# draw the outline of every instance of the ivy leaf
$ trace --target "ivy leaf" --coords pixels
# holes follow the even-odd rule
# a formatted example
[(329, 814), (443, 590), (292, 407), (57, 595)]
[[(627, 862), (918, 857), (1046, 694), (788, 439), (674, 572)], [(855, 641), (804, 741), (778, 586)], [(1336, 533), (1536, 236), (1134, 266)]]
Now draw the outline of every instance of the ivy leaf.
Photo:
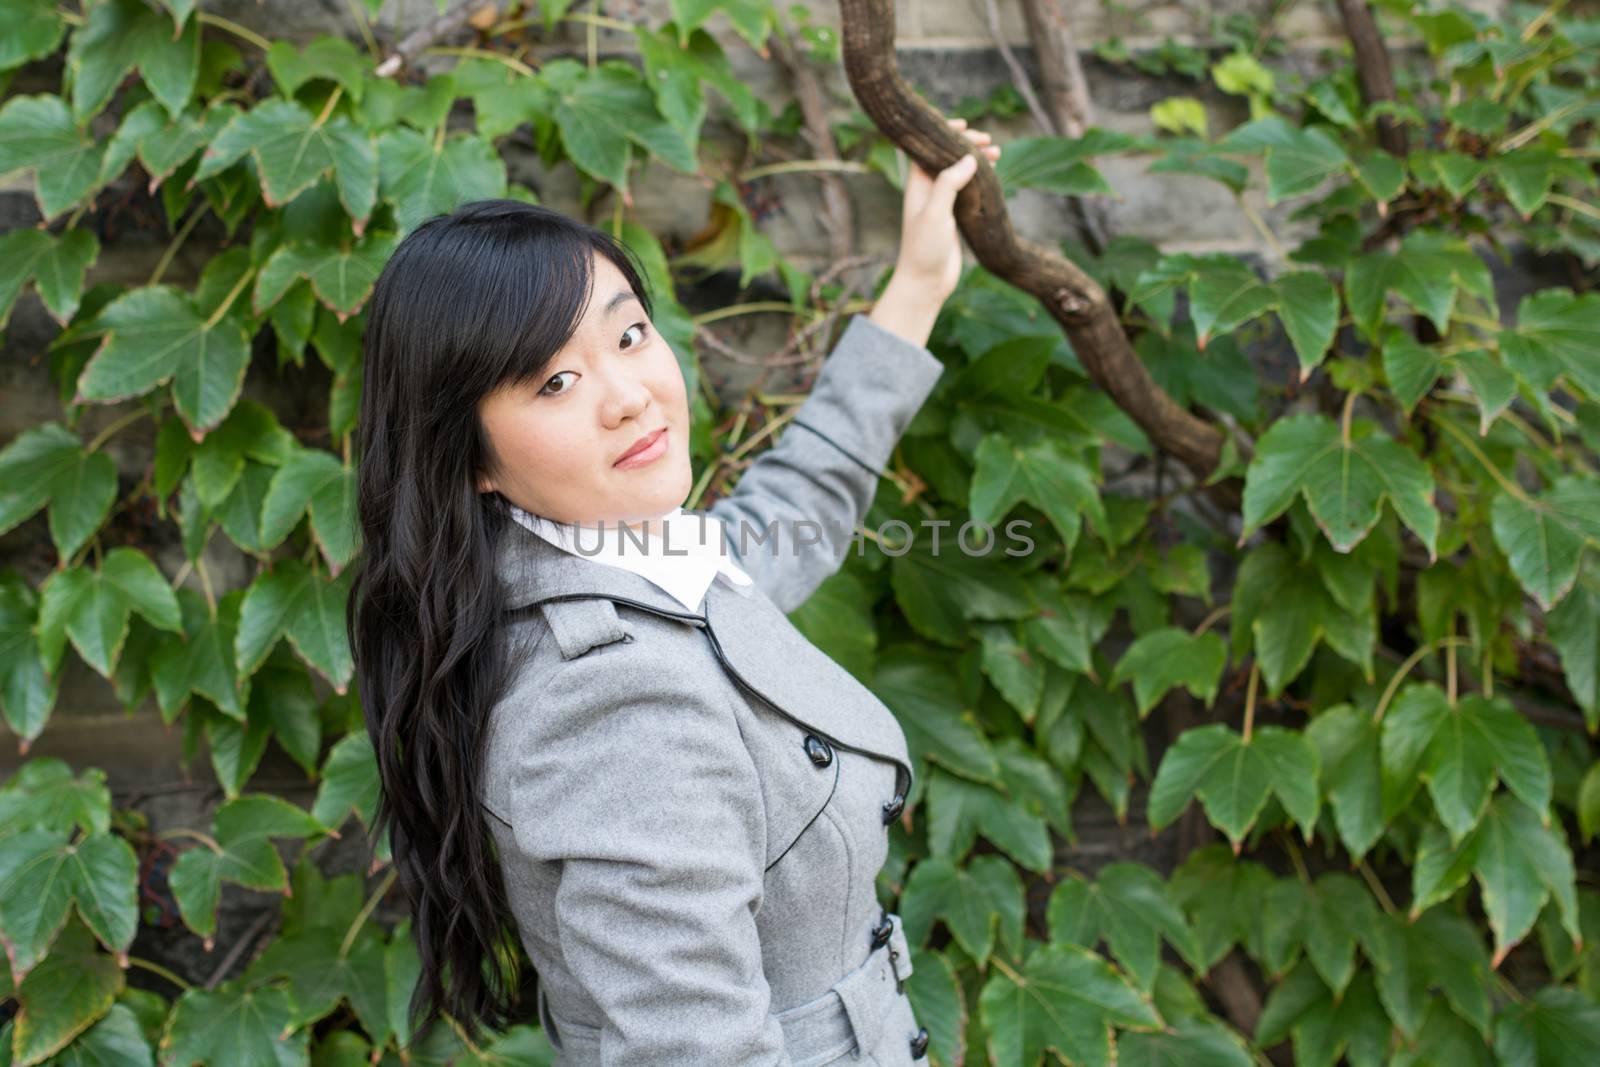
[(1144, 718), (1167, 692), (1180, 685), (1209, 707), (1214, 703), (1221, 674), (1226, 662), (1227, 650), (1222, 638), (1214, 632), (1194, 635), (1182, 629), (1166, 627), (1143, 634), (1129, 647), (1115, 667), (1110, 684), (1117, 685), (1132, 679), (1139, 716)]
[[(546, 63), (540, 73), (544, 85), (553, 94), (552, 113), (569, 156), (578, 169), (615, 187), (625, 203), (633, 203), (627, 187), (627, 171), (631, 156), (630, 142), (686, 175), (696, 173), (697, 163), (693, 144), (685, 134), (661, 116), (639, 70), (615, 60), (602, 63), (592, 69), (572, 59), (562, 58)], [(685, 33), (694, 27), (680, 24), (680, 30)]]
[(1317, 523), (1337, 551), (1348, 552), (1366, 536), (1379, 519), (1382, 502), (1387, 498), (1399, 516), (1435, 557), (1440, 516), (1433, 503), (1434, 481), (1430, 470), (1411, 450), (1379, 432), (1370, 420), (1354, 419), (1348, 441), (1334, 420), (1323, 414), (1301, 414), (1278, 419), (1258, 441), (1255, 455), (1247, 469), (1240, 546), (1253, 531), (1282, 513), (1299, 494), (1304, 496)]
[(72, 229), (57, 237), (39, 229), (20, 228), (0, 236), (0, 330), (5, 328), (16, 299), (29, 279), (34, 281), (39, 297), (58, 324), (65, 326), (78, 309), (86, 270), (98, 257), (100, 246), (92, 230)]
[(1527, 1065), (1585, 1062), (1600, 1048), (1600, 1006), (1578, 989), (1551, 985), (1537, 990), (1529, 997), (1507, 1007), (1497, 1018), (1495, 1048), (1502, 1063)]
[(1567, 288), (1553, 288), (1525, 296), (1518, 307), (1516, 328), (1500, 333), (1500, 348), (1509, 368), (1540, 392), (1550, 392), (1559, 376), (1565, 375), (1591, 397), (1600, 396), (1600, 368), (1593, 357), (1600, 343), (1600, 294), (1590, 293), (1575, 295)]
[(1300, 733), (1279, 727), (1262, 726), (1246, 740), (1225, 724), (1217, 723), (1185, 730), (1165, 754), (1152, 786), (1146, 814), (1153, 829), (1159, 829), (1180, 816), (1192, 797), (1199, 797), (1211, 822), (1226, 833), (1237, 855), (1244, 837), (1273, 793), (1311, 841), (1319, 802), (1317, 787), (1319, 772), (1317, 753)]
[(254, 981), (277, 977), (288, 979), (288, 988), (294, 989), (294, 1013), (290, 1023), (299, 1029), (324, 1018), (347, 1001), (370, 1033), (381, 1033), (386, 1024), (384, 1002), (386, 976), (384, 940), (371, 925), (364, 924), (348, 946), (343, 945), (350, 922), (339, 925), (314, 925), (286, 931), (264, 949), (251, 963), (246, 975)]
[(1310, 193), (1326, 179), (1346, 171), (1350, 166), (1350, 161), (1343, 148), (1319, 127), (1310, 127), (1302, 129), (1291, 129), (1290, 135), (1281, 142), (1271, 145), (1267, 151), (1268, 203), (1273, 204), (1291, 197)]
[(375, 755), (370, 738), (364, 731), (351, 731), (338, 741), (329, 752), (321, 770), (321, 781), (312, 809), (312, 816), (325, 826), (337, 829), (353, 810), (364, 826), (371, 827), (379, 798), (380, 784)]
[(980, 996), (979, 1006), (994, 1062), (1005, 1064), (1036, 1064), (1048, 1049), (1066, 1062), (1091, 1067), (1111, 1067), (1113, 1059), (1112, 1026), (1156, 1030), (1165, 1025), (1150, 1000), (1100, 956), (1075, 944), (1047, 944), (1032, 952), (1020, 969), (1020, 982), (1014, 979), (1015, 971), (993, 971)]
[(257, 277), (253, 295), (253, 305), (257, 315), (265, 314), (301, 276), (307, 279), (319, 300), (333, 312), (340, 322), (344, 322), (364, 305), (383, 267), (399, 242), (397, 233), (371, 233), (352, 248), (337, 248), (319, 243), (291, 242), (278, 246), (263, 266)]
[(1026, 912), (1023, 886), (1015, 866), (999, 855), (977, 855), (965, 868), (959, 868), (947, 857), (933, 855), (920, 861), (910, 871), (900, 909), (907, 939), (914, 946), (924, 943), (935, 921), (943, 921), (958, 945), (981, 967), (993, 954), (997, 927), (1015, 959), (1021, 953)]
[(278, 796), (248, 795), (227, 801), (215, 813), (211, 835), (217, 848), (204, 844), (184, 850), (172, 867), (168, 879), (186, 926), (205, 939), (207, 952), (211, 948), (221, 884), (225, 880), (253, 889), (282, 892), (288, 886), (287, 872), (271, 837), (305, 838), (325, 832), (326, 828), (305, 811)]
[(359, 103), (365, 91), (369, 62), (345, 37), (317, 36), (302, 48), (283, 40), (274, 41), (266, 53), (266, 64), (284, 97), (291, 97), (304, 85), (313, 80), (322, 79), (344, 87), (351, 99)]
[(680, 46), (688, 46), (690, 32), (701, 26), (715, 13), (722, 12), (736, 32), (746, 40), (750, 46), (765, 59), (769, 56), (766, 44), (775, 16), (773, 7), (754, 0), (671, 0), (670, 9), (678, 29)]
[[(1080, 138), (1050, 136), (1023, 138), (1007, 142), (1001, 158), (995, 162), (994, 169), (1006, 195), (1021, 189), (1037, 189), (1059, 196), (1111, 196), (1113, 190), (1102, 174), (1089, 160), (1096, 151), (1113, 151), (1112, 137), (1095, 135), (1105, 131), (1095, 131)], [(1125, 138), (1125, 143), (1132, 144), (1133, 138)]]
[(94, 833), (69, 843), (60, 833), (29, 828), (8, 838), (0, 852), (0, 929), (4, 934), (13, 978), (21, 983), (45, 955), (73, 909), (100, 941), (118, 955), (118, 962), (125, 962), (137, 927), (136, 889), (139, 863), (128, 843), (116, 834)]
[(103, 0), (87, 8), (85, 24), (74, 34), (68, 50), (67, 64), (72, 73), (72, 96), (74, 117), (81, 122), (100, 112), (124, 77), (136, 66), (151, 93), (173, 117), (182, 112), (194, 92), (200, 68), (200, 37), (198, 21), (191, 19), (176, 27), (172, 16), (137, 0)]
[(657, 31), (639, 23), (633, 29), (644, 68), (646, 83), (652, 88), (660, 113), (686, 134), (695, 135), (701, 127), (706, 110), (706, 86), (714, 87), (727, 102), (740, 125), (747, 133), (755, 133), (771, 120), (770, 107), (738, 78), (721, 46), (711, 34), (699, 29), (687, 34), (686, 43), (673, 26), (663, 26)]
[(1348, 703), (1341, 703), (1319, 713), (1306, 727), (1305, 736), (1318, 750), (1323, 783), (1340, 837), (1354, 859), (1361, 859), (1380, 838), (1386, 821), (1382, 806), (1379, 748), (1379, 733), (1370, 716)]
[(1200, 950), (1186, 919), (1170, 895), (1166, 883), (1151, 869), (1139, 863), (1115, 862), (1101, 868), (1093, 882), (1071, 873), (1051, 893), (1046, 913), (1052, 942), (1069, 942), (1092, 950), (1102, 938), (1108, 943), (1118, 962), (1130, 973), (1141, 990), (1150, 991), (1155, 983), (1163, 937), (1193, 966), (1200, 968)]
[(408, 232), (434, 214), (449, 213), (465, 201), (505, 196), (507, 177), (504, 161), (489, 142), (478, 137), (467, 136), (436, 140), (408, 128), (397, 128), (384, 134), (379, 141), (381, 197), (395, 206), (396, 219), (403, 232)]
[[(218, 601), (216, 616), (212, 615), (205, 600), (196, 592), (187, 588), (176, 591), (183, 617), (182, 639), (166, 639), (151, 657), (150, 666), (153, 685), (163, 720), (170, 724), (187, 702), (191, 693), (200, 693), (228, 715), (242, 722), (245, 718), (244, 699), (234, 663), (233, 651), (242, 591), (233, 590)], [(248, 679), (242, 690), (248, 692)]]
[(1466, 349), (1443, 357), (1435, 348), (1418, 343), (1408, 331), (1392, 327), (1384, 331), (1382, 354), (1385, 375), (1396, 398), (1409, 416), (1413, 407), (1434, 385), (1442, 375), (1457, 370), (1465, 377), (1476, 398), (1480, 414), (1479, 436), (1487, 434), (1490, 425), (1509, 405), (1516, 393), (1516, 378), (1487, 351), (1480, 349)]
[(38, 598), (31, 586), (13, 571), (8, 568), (0, 572), (0, 712), (19, 739), (22, 752), (41, 734), (57, 699), (60, 678), (46, 676), (35, 630), (38, 611)]
[(169, 116), (165, 109), (153, 100), (143, 102), (127, 114), (107, 147), (101, 175), (107, 181), (121, 174), (133, 157), (137, 156), (149, 174), (148, 192), (153, 195), (167, 178), (214, 139), (221, 130), (240, 113), (238, 108), (226, 101), (209, 105), (203, 112), (188, 110), (176, 116)]
[(1583, 942), (1579, 925), (1573, 859), (1564, 836), (1543, 825), (1538, 814), (1515, 797), (1500, 793), (1489, 806), (1476, 836), (1474, 870), (1482, 890), (1484, 908), (1495, 935), (1495, 951), (1490, 965), (1497, 968), (1508, 952), (1528, 933), (1547, 901), (1554, 900), (1560, 912), (1561, 924), (1577, 947)]
[(348, 597), (349, 571), (330, 582), (296, 560), (279, 560), (270, 572), (261, 573), (249, 587), (242, 605), (235, 648), (236, 666), (241, 675), (253, 674), (280, 638), (286, 636), (300, 657), (322, 674), (339, 693), (344, 693), (354, 670), (345, 625), (346, 602)]
[(1022, 500), (1039, 507), (1051, 521), (1069, 552), (1078, 540), (1080, 514), (1087, 514), (1099, 532), (1108, 529), (1104, 508), (1090, 467), (1051, 438), (1042, 438), (1025, 445), (1018, 445), (1001, 433), (989, 433), (980, 442), (970, 492), (971, 517), (974, 522), (993, 526)]
[(929, 847), (933, 854), (959, 861), (970, 850), (979, 834), (1024, 867), (1033, 871), (1049, 870), (1052, 852), (1049, 830), (1042, 815), (1021, 802), (1014, 789), (1004, 792), (991, 785), (971, 781), (934, 769), (929, 776), (927, 790)]
[(294, 1006), (288, 989), (281, 985), (261, 985), (247, 988), (242, 982), (225, 982), (213, 992), (197, 988), (186, 991), (173, 1006), (161, 1039), (161, 1061), (164, 1067), (193, 1067), (197, 1064), (248, 1063), (269, 1067), (303, 1067), (309, 1060), (309, 1029), (293, 1029)]
[(34, 173), (33, 189), (43, 220), (48, 223), (77, 204), (99, 186), (104, 143), (74, 121), (64, 102), (54, 95), (17, 95), (0, 108), (0, 179), (26, 168)]
[(42, 587), (38, 628), (39, 644), (46, 670), (55, 674), (68, 639), (85, 662), (110, 679), (128, 632), (130, 612), (137, 612), (157, 628), (182, 634), (181, 612), (172, 588), (147, 554), (126, 545), (108, 551), (99, 571), (77, 566), (53, 572)]
[(1581, 583), (1549, 612), (1546, 619), (1550, 641), (1558, 651), (1569, 689), (1583, 710), (1586, 724), (1591, 733), (1600, 728), (1600, 591), (1585, 583)]
[(1522, 587), (1548, 612), (1566, 596), (1576, 581), (1583, 547), (1600, 542), (1600, 485), (1590, 478), (1568, 475), (1558, 478), (1552, 487), (1537, 497), (1498, 491), (1490, 510), (1494, 538)]
[(292, 100), (270, 99), (234, 116), (205, 151), (191, 181), (195, 184), (222, 172), (247, 153), (254, 157), (261, 177), (262, 198), (269, 207), (280, 208), (328, 174), (332, 177), (341, 202), (359, 236), (371, 213), (377, 198), (378, 150), (372, 135), (340, 115), (321, 121)]
[(1395, 253), (1373, 253), (1350, 259), (1345, 273), (1346, 296), (1356, 323), (1368, 338), (1379, 338), (1390, 291), (1396, 293), (1431, 321), (1441, 335), (1447, 333), (1459, 294), (1463, 290), (1481, 299), (1494, 313), (1495, 305), (1494, 284), (1486, 263), (1462, 240), (1442, 237), (1427, 231), (1413, 231)]
[[(1029, 617), (1038, 611), (1026, 583), (1016, 571), (991, 558), (956, 552), (933, 553), (923, 540), (912, 539), (909, 550), (891, 559), (890, 580), (897, 602), (915, 631), (924, 637), (956, 647), (968, 641), (970, 619), (998, 620)], [(1032, 546), (1032, 538), (1023, 538)]]
[(60, 10), (49, 4), (24, 2), (0, 5), (0, 71), (10, 71), (32, 60), (45, 58), (55, 53), (66, 31), (66, 22), (61, 16)]
[(1254, 647), (1271, 697), (1276, 695), (1305, 668), (1318, 642), (1324, 642), (1342, 657), (1360, 666), (1369, 682), (1373, 677), (1373, 652), (1377, 637), (1376, 599), (1370, 597), (1360, 610), (1350, 610), (1332, 595), (1318, 570), (1301, 565), (1285, 545), (1270, 541), (1251, 551), (1238, 571), (1233, 602), (1233, 652), (1237, 658)]
[[(154, 1067), (155, 1060), (139, 1019), (130, 1006), (115, 999), (126, 991), (125, 976), (114, 960), (88, 946), (81, 950), (57, 943), (50, 956), (33, 972), (34, 982), (18, 994), (22, 1005), (16, 1018), (17, 1047), (5, 1046), (20, 1057), (16, 1062), (39, 1062), (34, 1056), (70, 1041), (70, 1047), (42, 1062), (82, 1064), (117, 1064), (126, 1067)], [(26, 1032), (33, 1025), (45, 1032), (36, 1038)], [(85, 1030), (81, 1030), (85, 1017), (98, 1019)], [(46, 1017), (43, 1026), (34, 1021)]]
[(1339, 299), (1335, 288), (1324, 274), (1314, 271), (1292, 271), (1279, 276), (1272, 283), (1271, 290), (1275, 298), (1275, 308), (1297, 354), (1301, 370), (1300, 379), (1303, 383), (1321, 361), (1333, 342), (1339, 318)]
[(912, 646), (898, 646), (885, 651), (874, 671), (871, 688), (904, 726), (909, 749), (917, 763), (927, 758), (975, 781), (1001, 783), (1000, 770), (993, 749), (974, 712), (961, 701), (959, 685), (942, 659), (930, 650)]
[(107, 330), (103, 340), (78, 378), (76, 403), (118, 401), (141, 395), (171, 380), (174, 403), (196, 439), (223, 420), (239, 396), (250, 355), (249, 335), (237, 315), (202, 315), (191, 298), (168, 285), (160, 284), (124, 293), (102, 309), (96, 321)]
[(1226, 333), (1272, 309), (1275, 303), (1275, 294), (1271, 287), (1262, 283), (1252, 268), (1232, 257), (1216, 255), (1193, 259), (1195, 269), (1190, 278), (1190, 312), (1197, 338), (1197, 347), (1203, 350), (1213, 333)]
[(261, 533), (263, 544), (271, 548), (280, 543), (309, 509), (312, 531), (335, 577), (356, 552), (355, 472), (330, 453), (315, 449), (299, 449), (277, 470), (263, 503)]
[(1035, 658), (1020, 637), (1014, 624), (992, 623), (979, 623), (974, 627), (980, 639), (980, 654), (983, 671), (1003, 697), (1014, 707), (1025, 722), (1032, 723), (1037, 714), (1045, 683), (1045, 665), (1043, 660)]
[(0, 534), (12, 529), (49, 504), (48, 525), (61, 560), (68, 560), (99, 529), (116, 498), (117, 483), (115, 463), (104, 452), (85, 453), (77, 436), (58, 423), (52, 422), (22, 432), (0, 452)]

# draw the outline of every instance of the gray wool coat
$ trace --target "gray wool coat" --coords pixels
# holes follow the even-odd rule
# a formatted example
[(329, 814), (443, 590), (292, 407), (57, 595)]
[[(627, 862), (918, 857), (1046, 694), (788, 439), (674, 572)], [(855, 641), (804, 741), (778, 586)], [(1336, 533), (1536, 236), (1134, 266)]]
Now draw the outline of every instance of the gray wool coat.
[[(851, 319), (790, 425), (708, 512), (722, 519), (734, 558), (754, 581), (748, 596), (717, 580), (693, 613), (640, 575), (565, 551), (513, 523), (496, 564), (508, 596), (507, 635), (516, 672), (505, 696), (492, 710), (482, 792), (520, 937), (539, 975), (539, 1017), (563, 1065), (618, 1067), (822, 1067), (833, 1064), (911, 1067), (927, 1044), (903, 987), (912, 959), (897, 915), (880, 907), (875, 884), (913, 777), (904, 734), (888, 707), (801, 634), (787, 618), (842, 563), (895, 444), (936, 383), (944, 365), (929, 352), (858, 314)], [(807, 532), (820, 532), (823, 543), (797, 547)]]

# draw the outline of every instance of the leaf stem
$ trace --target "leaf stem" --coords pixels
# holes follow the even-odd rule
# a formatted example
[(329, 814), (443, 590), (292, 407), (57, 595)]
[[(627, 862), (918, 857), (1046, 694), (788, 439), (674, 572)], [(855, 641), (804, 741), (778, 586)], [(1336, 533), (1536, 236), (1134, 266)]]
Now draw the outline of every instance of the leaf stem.
[(220, 855), (225, 851), (215, 838), (200, 831), (185, 827), (175, 827), (153, 835), (159, 839), (167, 839), (177, 837), (191, 837), (201, 842)]
[(1484, 467), (1507, 493), (1529, 507), (1535, 507), (1536, 503), (1521, 487), (1504, 475), (1487, 457), (1468, 434), (1455, 425), (1447, 417), (1430, 409), (1428, 415), (1435, 423), (1448, 430)]
[(1357, 859), (1354, 864), (1388, 915), (1395, 916), (1399, 915), (1399, 910), (1374, 872), (1364, 859)]
[(147, 408), (141, 407), (124, 414), (109, 424), (98, 433), (84, 449), (85, 455), (99, 450), (109, 438), (127, 426), (150, 413)]
[(256, 274), (258, 268), (251, 265), (241, 276), (232, 289), (204, 324), (207, 330), (213, 328), (227, 312), (234, 301)]
[(129, 964), (137, 966), (157, 974), (186, 992), (191, 991), (194, 987), (188, 982), (167, 968), (153, 961), (135, 956), (127, 956)]
[(786, 161), (756, 166), (740, 172), (736, 177), (742, 182), (749, 182), (759, 178), (777, 174), (826, 172), (872, 173), (875, 169), (868, 164), (849, 160), (803, 159)]
[(1349, 392), (1346, 397), (1341, 414), (1341, 442), (1345, 447), (1349, 446), (1354, 403), (1361, 390), (1356, 389)]
[(325, 103), (322, 109), (313, 124), (313, 129), (320, 129), (331, 117), (334, 109), (343, 94), (343, 84), (336, 84)]
[(1192, 636), (1197, 637), (1205, 633), (1215, 621), (1231, 612), (1232, 606), (1231, 601), (1215, 608), (1203, 619), (1194, 631)]
[(235, 35), (254, 45), (263, 51), (270, 51), (272, 42), (244, 26), (226, 18), (204, 11), (195, 11), (195, 18), (200, 22), (214, 25)]
[(1242, 736), (1244, 742), (1249, 742), (1252, 732), (1259, 677), (1259, 658), (1252, 658), (1251, 672), (1249, 678), (1247, 689)]
[(1470, 643), (1468, 638), (1450, 635), (1420, 646), (1404, 660), (1391, 678), (1382, 695), (1374, 713), (1373, 720), (1374, 724), (1380, 722), (1392, 697), (1405, 677), (1425, 656), (1447, 642), (1458, 643)]
[[(1456, 642), (1452, 641), (1446, 645), (1447, 702), (1451, 707), (1455, 707), (1457, 702)], [(1450, 637), (1454, 638), (1455, 619), (1452, 613), (1451, 622), (1451, 632)]]
[(523, 76), (532, 77), (536, 75), (534, 69), (514, 58), (495, 51), (468, 46), (446, 46), (441, 45), (428, 47), (423, 54), (438, 54), (480, 58), (504, 64)]
[(203, 201), (199, 207), (183, 222), (158, 261), (146, 285), (151, 286), (158, 284), (180, 248), (202, 216), (209, 210), (209, 204)]
[(397, 871), (395, 867), (391, 866), (384, 877), (369, 895), (363, 907), (352, 922), (343, 940), (338, 954), (340, 959), (346, 958), (355, 938), (376, 905), (387, 892), (396, 879)]

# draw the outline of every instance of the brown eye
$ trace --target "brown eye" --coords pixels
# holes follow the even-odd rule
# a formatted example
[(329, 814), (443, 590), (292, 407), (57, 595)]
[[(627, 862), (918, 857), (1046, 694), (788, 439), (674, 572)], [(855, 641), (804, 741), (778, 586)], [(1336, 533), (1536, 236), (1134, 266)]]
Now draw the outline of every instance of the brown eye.
[(545, 396), (558, 396), (565, 392), (570, 391), (571, 387), (567, 387), (554, 391), (548, 391), (550, 384), (560, 379), (562, 375), (572, 373), (569, 371), (563, 371), (550, 379), (545, 386), (541, 388), (538, 395)]
[(636, 348), (643, 344), (648, 337), (649, 327), (647, 323), (643, 322), (639, 322), (629, 326), (622, 336), (626, 337), (628, 332), (636, 329), (640, 331), (639, 340), (632, 345), (624, 346), (627, 348)]

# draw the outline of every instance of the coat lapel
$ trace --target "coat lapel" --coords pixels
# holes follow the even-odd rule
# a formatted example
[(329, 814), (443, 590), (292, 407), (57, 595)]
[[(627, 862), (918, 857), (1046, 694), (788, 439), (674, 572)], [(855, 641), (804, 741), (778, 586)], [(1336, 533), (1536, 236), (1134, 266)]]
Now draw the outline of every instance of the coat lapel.
[(721, 661), (737, 683), (752, 689), (787, 718), (840, 744), (898, 763), (902, 794), (908, 792), (912, 777), (904, 734), (888, 708), (851, 674), (805, 638), (782, 611), (759, 589), (746, 597), (714, 580), (699, 613), (691, 613), (664, 591), (638, 574), (563, 550), (513, 522), (504, 532), (497, 556), (497, 572), (507, 595), (507, 609), (514, 610), (554, 599), (607, 598), (707, 629)]

